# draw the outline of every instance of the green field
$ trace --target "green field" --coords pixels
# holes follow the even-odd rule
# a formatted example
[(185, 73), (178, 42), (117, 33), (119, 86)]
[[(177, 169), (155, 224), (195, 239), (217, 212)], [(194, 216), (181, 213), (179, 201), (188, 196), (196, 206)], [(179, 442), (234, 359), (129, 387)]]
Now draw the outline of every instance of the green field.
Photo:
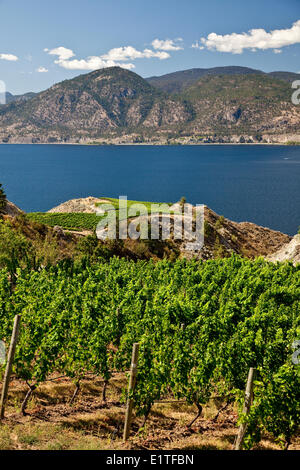
[[(51, 213), (35, 212), (33, 213), (28, 213), (27, 216), (30, 220), (47, 225), (52, 227), (59, 226), (66, 230), (94, 230), (102, 217), (95, 214), (85, 213)], [(128, 211), (135, 204), (143, 204), (146, 208), (147, 212), (150, 213), (152, 204), (157, 204), (150, 201), (145, 202), (129, 200), (127, 204)], [(113, 206), (116, 211), (117, 220), (119, 217), (119, 199), (103, 197), (106, 200)], [(96, 206), (101, 207), (105, 203), (100, 203)], [(164, 203), (168, 206), (172, 206), (172, 203)]]
[[(155, 204), (165, 204), (168, 206), (170, 206), (174, 204), (169, 202), (168, 203), (156, 202), (147, 201), (143, 201), (127, 200), (127, 206), (129, 210), (133, 205), (138, 204), (143, 204), (147, 209), (149, 213), (151, 210), (151, 206)], [(116, 210), (120, 209), (119, 208), (119, 199), (117, 198), (101, 197), (101, 199), (105, 199), (105, 200), (109, 201), (109, 203), (113, 205)], [(97, 206), (101, 206), (102, 204), (103, 203), (99, 203), (95, 205)]]
[(98, 223), (100, 219), (96, 214), (82, 213), (44, 213), (39, 212), (35, 213), (30, 213), (26, 216), (32, 221), (48, 225), (52, 227), (59, 226), (67, 230), (95, 230)]

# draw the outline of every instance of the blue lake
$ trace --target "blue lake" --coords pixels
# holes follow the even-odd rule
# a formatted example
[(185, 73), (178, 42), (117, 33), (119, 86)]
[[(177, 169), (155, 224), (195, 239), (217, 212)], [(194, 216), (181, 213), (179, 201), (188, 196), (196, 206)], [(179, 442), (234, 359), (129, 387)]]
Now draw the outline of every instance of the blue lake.
[(94, 146), (62, 145), (0, 145), (0, 181), (3, 185), (9, 199), (26, 211), (46, 211), (62, 202), (73, 198), (91, 196), (104, 196), (117, 197), (121, 195), (127, 195), (129, 199), (162, 202), (171, 202), (179, 200), (181, 196), (185, 196), (189, 202), (207, 205), (218, 213), (236, 221), (249, 221), (294, 235), (300, 224), (300, 147), (276, 146), (225, 146), (220, 145), (194, 146)]

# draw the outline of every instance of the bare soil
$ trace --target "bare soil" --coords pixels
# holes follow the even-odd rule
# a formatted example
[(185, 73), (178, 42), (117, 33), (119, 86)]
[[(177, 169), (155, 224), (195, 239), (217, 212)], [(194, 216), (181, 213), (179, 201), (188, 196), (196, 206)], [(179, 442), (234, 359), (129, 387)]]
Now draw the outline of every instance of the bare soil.
[[(82, 381), (80, 392), (74, 403), (69, 405), (75, 386), (70, 380), (62, 378), (46, 383), (38, 388), (30, 400), (26, 416), (20, 415), (20, 405), (27, 391), (27, 385), (13, 379), (11, 383), (5, 420), (0, 424), (0, 449), (30, 450), (61, 450), (148, 449), (217, 450), (231, 450), (237, 431), (237, 414), (235, 409), (230, 407), (220, 415), (216, 423), (213, 419), (222, 404), (214, 401), (204, 408), (202, 416), (188, 429), (188, 424), (196, 415), (196, 408), (182, 401), (176, 401), (171, 397), (165, 397), (163, 401), (155, 404), (144, 428), (140, 429), (143, 419), (135, 417), (132, 426), (130, 440), (124, 444), (122, 439), (125, 411), (125, 405), (121, 400), (122, 390), (126, 385), (126, 378), (124, 374), (115, 374), (109, 384), (107, 391), (107, 403), (102, 402), (103, 381), (99, 377), (91, 376)], [(279, 445), (266, 436), (255, 449), (280, 449)], [(300, 450), (300, 436), (292, 444), (290, 449)]]

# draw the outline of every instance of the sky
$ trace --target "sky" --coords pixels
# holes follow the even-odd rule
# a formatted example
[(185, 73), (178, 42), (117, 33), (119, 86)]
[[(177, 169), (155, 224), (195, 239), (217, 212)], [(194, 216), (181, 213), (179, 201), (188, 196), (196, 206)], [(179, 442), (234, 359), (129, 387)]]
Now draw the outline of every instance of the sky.
[(133, 71), (144, 77), (164, 74), (184, 69), (235, 65), (246, 66), (268, 72), (282, 70), (300, 72), (300, 0), (254, 0), (248, 1), (232, 0), (52, 0), (0, 0), (0, 82), (5, 82), (6, 90), (14, 94), (43, 90), (56, 83), (99, 68), (118, 65)]

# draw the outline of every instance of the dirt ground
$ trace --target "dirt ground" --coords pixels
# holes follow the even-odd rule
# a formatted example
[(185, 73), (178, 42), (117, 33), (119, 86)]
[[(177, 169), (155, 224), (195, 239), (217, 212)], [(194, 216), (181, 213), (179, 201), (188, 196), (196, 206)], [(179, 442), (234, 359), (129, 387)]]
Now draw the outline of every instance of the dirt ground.
[[(216, 422), (212, 421), (221, 404), (212, 402), (204, 410), (202, 416), (188, 429), (188, 425), (196, 415), (196, 408), (183, 402), (174, 402), (168, 397), (162, 402), (155, 404), (144, 428), (140, 429), (143, 419), (134, 417), (130, 439), (127, 443), (123, 443), (122, 438), (125, 410), (125, 405), (120, 400), (126, 381), (125, 374), (115, 374), (111, 380), (107, 389), (107, 403), (102, 402), (103, 380), (91, 376), (83, 381), (79, 394), (71, 406), (70, 401), (74, 391), (74, 384), (69, 380), (62, 378), (47, 382), (36, 390), (29, 402), (26, 416), (20, 415), (20, 407), (27, 391), (26, 384), (12, 380), (6, 410), (5, 418), (0, 425), (0, 450), (122, 450), (126, 449), (173, 450), (231, 450), (237, 431), (236, 421), (237, 415), (234, 409), (230, 408), (220, 414)], [(256, 449), (280, 449), (279, 445), (266, 436)], [(290, 446), (291, 450), (300, 450), (300, 435)]]

